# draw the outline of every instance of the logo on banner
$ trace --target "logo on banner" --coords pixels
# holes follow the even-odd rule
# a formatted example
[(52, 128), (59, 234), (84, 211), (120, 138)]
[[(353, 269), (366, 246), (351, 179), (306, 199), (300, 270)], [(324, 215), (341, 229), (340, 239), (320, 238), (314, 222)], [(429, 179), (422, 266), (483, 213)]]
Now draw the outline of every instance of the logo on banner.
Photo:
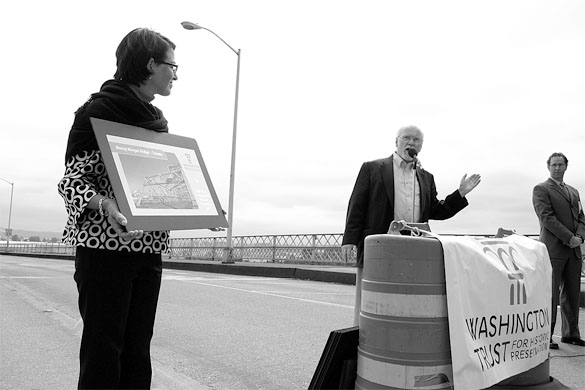
[[(510, 285), (510, 300), (509, 304), (512, 306), (516, 304), (527, 304), (527, 300), (526, 287), (524, 283), (524, 275), (518, 266), (514, 257), (514, 252), (518, 253), (514, 247), (509, 246), (507, 251), (503, 248), (499, 248), (495, 251), (488, 247), (483, 247), (483, 252), (487, 254), (489, 253), (494, 255), (506, 269), (508, 273), (508, 279), (512, 281)], [(489, 241), (481, 243), (484, 245), (497, 245), (506, 242), (492, 241)]]

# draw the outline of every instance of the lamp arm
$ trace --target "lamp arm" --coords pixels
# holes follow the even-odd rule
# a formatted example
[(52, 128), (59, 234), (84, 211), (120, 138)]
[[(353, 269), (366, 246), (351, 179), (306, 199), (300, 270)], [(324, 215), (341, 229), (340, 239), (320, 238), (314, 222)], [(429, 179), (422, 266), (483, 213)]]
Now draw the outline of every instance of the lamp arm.
[(239, 56), (239, 55), (238, 51), (237, 51), (224, 40), (221, 37), (211, 30), (205, 27), (200, 26), (200, 28), (205, 30), (208, 31), (214, 35), (219, 39), (227, 46), (237, 55)]

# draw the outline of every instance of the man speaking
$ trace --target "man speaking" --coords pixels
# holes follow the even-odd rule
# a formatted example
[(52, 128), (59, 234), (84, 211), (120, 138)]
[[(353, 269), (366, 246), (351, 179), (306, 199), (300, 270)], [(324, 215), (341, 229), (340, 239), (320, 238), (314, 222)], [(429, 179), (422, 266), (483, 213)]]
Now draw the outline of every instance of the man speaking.
[(433, 175), (421, 167), (416, 157), (421, 151), (424, 139), (424, 135), (421, 130), (414, 126), (400, 128), (396, 137), (396, 151), (389, 157), (363, 163), (359, 173), (349, 202), (342, 245), (342, 254), (345, 258), (351, 250), (357, 249), (356, 299), (354, 313), (354, 325), (358, 325), (361, 302), (361, 294), (363, 270), (364, 240), (366, 236), (374, 234), (383, 234), (388, 232), (390, 224), (393, 220), (401, 220), (418, 223), (427, 222), (431, 219), (442, 220), (450, 218), (469, 204), (464, 197), (480, 183), (481, 177), (477, 174), (463, 176), (458, 189), (441, 201), (437, 199), (437, 193)]

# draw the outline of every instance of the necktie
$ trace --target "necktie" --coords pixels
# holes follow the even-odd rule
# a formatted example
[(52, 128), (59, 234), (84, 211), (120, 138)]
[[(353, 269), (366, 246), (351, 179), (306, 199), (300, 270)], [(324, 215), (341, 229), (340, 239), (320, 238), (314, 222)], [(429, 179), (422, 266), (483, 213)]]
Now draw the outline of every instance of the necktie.
[(570, 193), (567, 187), (564, 183), (560, 183), (561, 188), (562, 188), (564, 193), (569, 199), (570, 201)]

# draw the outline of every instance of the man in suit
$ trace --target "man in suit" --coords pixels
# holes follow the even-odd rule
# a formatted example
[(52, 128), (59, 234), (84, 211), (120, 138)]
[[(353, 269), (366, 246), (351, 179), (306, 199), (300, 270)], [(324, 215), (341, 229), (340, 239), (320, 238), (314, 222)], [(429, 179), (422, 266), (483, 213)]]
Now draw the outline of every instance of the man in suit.
[(387, 233), (392, 220), (420, 223), (430, 219), (443, 220), (451, 217), (468, 205), (465, 196), (479, 184), (481, 178), (479, 174), (464, 175), (458, 189), (441, 201), (437, 199), (437, 193), (433, 175), (421, 167), (416, 157), (423, 147), (424, 135), (421, 130), (414, 126), (400, 128), (396, 137), (396, 150), (390, 157), (363, 163), (357, 178), (348, 206), (345, 230), (342, 243), (342, 256), (348, 256), (350, 252), (357, 249), (356, 298), (354, 314), (354, 325), (358, 325), (361, 302), (361, 289), (363, 270), (364, 238), (369, 235)]
[(552, 304), (550, 349), (559, 349), (558, 345), (552, 338), (555, 326), (559, 301), (559, 288), (562, 321), (561, 334), (561, 342), (585, 347), (585, 341), (581, 339), (578, 325), (579, 309), (580, 278), (582, 263), (581, 245), (585, 236), (585, 218), (580, 200), (578, 190), (564, 183), (563, 178), (568, 165), (568, 158), (563, 153), (553, 153), (547, 161), (547, 166), (550, 173), (550, 179), (535, 186), (533, 190), (533, 205), (540, 224), (540, 241), (546, 245), (552, 266)]

